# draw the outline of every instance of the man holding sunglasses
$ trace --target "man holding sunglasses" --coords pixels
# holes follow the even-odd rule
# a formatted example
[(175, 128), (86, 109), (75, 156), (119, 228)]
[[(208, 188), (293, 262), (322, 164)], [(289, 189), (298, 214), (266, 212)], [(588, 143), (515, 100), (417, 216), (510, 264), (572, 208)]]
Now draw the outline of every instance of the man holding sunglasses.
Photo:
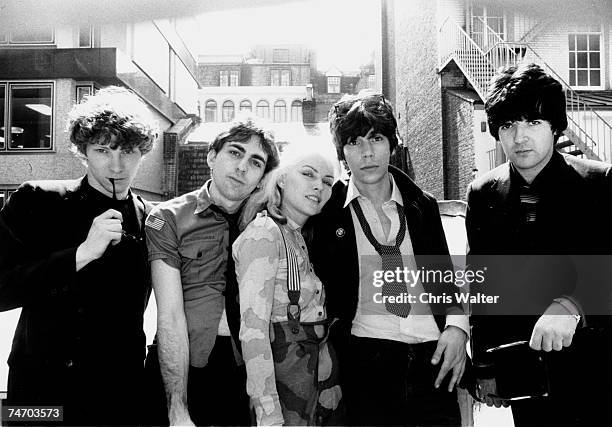
[(17, 327), (9, 360), (8, 405), (62, 406), (64, 425), (129, 425), (138, 423), (145, 345), (143, 318), (151, 287), (144, 237), (144, 217), (150, 205), (130, 190), (144, 155), (150, 151), (157, 136), (157, 127), (145, 104), (132, 92), (120, 87), (108, 87), (75, 106), (70, 114), (68, 131), (74, 152), (86, 166), (86, 176), (75, 180), (26, 182), (12, 195), (0, 214), (0, 311), (21, 307), (21, 316)]

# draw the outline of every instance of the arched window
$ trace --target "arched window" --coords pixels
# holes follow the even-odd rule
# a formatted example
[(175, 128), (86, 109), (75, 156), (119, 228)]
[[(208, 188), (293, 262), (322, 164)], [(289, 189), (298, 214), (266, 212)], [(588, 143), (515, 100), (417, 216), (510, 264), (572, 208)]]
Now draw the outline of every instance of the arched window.
[(234, 117), (234, 104), (233, 102), (228, 100), (223, 103), (222, 110), (222, 120), (223, 122), (227, 122), (231, 121)]
[(239, 109), (242, 111), (247, 112), (245, 111), (252, 112), (252, 103), (248, 100), (245, 100), (241, 101)]
[(281, 100), (277, 100), (274, 105), (274, 122), (285, 122), (286, 120), (286, 105), (285, 101)]
[(291, 121), (294, 122), (302, 122), (302, 102), (298, 100), (294, 100), (291, 105)]
[(217, 105), (216, 101), (212, 100), (208, 100), (205, 105), (205, 114), (204, 121), (207, 122), (216, 122), (217, 120)]
[(260, 100), (257, 104), (256, 109), (256, 115), (261, 118), (267, 119), (269, 118), (270, 110), (269, 104), (268, 102), (264, 100)]

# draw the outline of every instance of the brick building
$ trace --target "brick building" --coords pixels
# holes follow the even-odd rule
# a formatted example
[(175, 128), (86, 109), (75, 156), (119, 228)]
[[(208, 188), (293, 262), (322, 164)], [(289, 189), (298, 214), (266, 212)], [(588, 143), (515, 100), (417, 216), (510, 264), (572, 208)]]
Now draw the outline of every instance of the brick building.
[(512, 0), (381, 0), (382, 39), (377, 67), (382, 70), (382, 90), (395, 104), (399, 120), (400, 132), (410, 151), (414, 174), (418, 183), (439, 198), (460, 199), (464, 197), (467, 185), (475, 176), (493, 168), (505, 160), (502, 152), (488, 132), (483, 102), (490, 79), (498, 67), (534, 61), (562, 81), (568, 98), (567, 108), (570, 125), (557, 148), (568, 153), (610, 162), (612, 147), (612, 80), (611, 76), (612, 12), (608, 2), (601, 0), (583, 0), (571, 2)]

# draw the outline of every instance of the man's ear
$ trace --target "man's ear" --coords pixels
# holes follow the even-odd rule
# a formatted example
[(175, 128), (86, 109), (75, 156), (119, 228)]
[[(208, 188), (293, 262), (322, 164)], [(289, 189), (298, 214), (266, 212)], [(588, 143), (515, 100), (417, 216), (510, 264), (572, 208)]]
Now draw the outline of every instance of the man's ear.
[(215, 150), (211, 149), (210, 149), (207, 155), (207, 163), (210, 169), (212, 169), (215, 161), (216, 160), (216, 156), (217, 154)]

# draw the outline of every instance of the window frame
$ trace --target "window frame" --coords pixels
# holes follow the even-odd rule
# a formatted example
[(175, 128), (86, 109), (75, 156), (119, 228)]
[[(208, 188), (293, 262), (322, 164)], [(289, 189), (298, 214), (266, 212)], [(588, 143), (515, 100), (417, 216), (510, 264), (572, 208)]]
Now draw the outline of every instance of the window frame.
[[(252, 113), (253, 111), (253, 107), (252, 102), (248, 99), (244, 99), (240, 102), (239, 107), (239, 109), (237, 109), (241, 112), (247, 111)], [(248, 104), (248, 109), (242, 107), (246, 107)]]
[(303, 104), (301, 100), (296, 100), (292, 101), (290, 109), (290, 121), (293, 122), (303, 122)]
[[(283, 123), (287, 122), (287, 104), (284, 99), (279, 99), (274, 102), (273, 113), (273, 122), (278, 123)], [(280, 117), (282, 111), (283, 120), (278, 120), (281, 118), (279, 117), (277, 119), (277, 113)]]
[[(270, 117), (270, 103), (266, 100), (262, 99), (257, 102), (255, 109), (255, 113), (257, 117), (265, 119), (269, 119)], [(265, 108), (266, 113), (264, 117), (264, 115), (260, 115), (260, 109), (264, 109)]]
[(229, 87), (229, 70), (220, 70), (219, 73), (219, 86), (222, 87)]
[[(231, 100), (225, 100), (222, 105), (221, 110), (222, 114), (221, 121), (224, 122), (231, 122), (234, 118), (236, 113), (235, 109), (235, 105), (233, 101)], [(226, 115), (226, 111), (230, 111), (229, 107), (231, 106), (231, 116), (227, 117)]]
[(229, 70), (229, 86), (232, 87), (236, 87), (240, 85), (240, 75), (238, 70)]
[[(603, 35), (603, 29), (600, 25), (599, 31), (570, 31), (567, 33), (568, 37), (568, 51), (567, 66), (568, 74), (567, 79), (568, 83), (572, 89), (583, 90), (603, 90), (605, 87), (605, 57), (603, 49), (603, 42), (605, 41)], [(590, 36), (599, 36), (599, 51), (594, 51), (590, 50)], [(595, 68), (591, 68), (590, 64), (591, 60), (590, 55), (595, 52), (599, 52), (599, 67)], [(578, 71), (586, 71), (587, 75), (587, 85), (578, 85)], [(578, 36), (586, 36), (587, 40), (587, 45), (586, 50), (578, 50)], [(582, 67), (578, 67), (578, 53), (586, 53), (587, 63), (586, 68)], [(599, 85), (590, 85), (592, 71), (599, 71)], [(570, 49), (570, 38), (574, 37), (574, 49)], [(570, 58), (573, 53), (574, 57), (574, 67), (571, 66)], [(575, 84), (572, 84), (572, 73), (575, 73)]]
[[(95, 36), (94, 27), (90, 25), (78, 25), (77, 28), (78, 48), (93, 48), (95, 45)], [(89, 33), (89, 44), (85, 45), (81, 45), (81, 31), (87, 29)]]
[(4, 45), (15, 46), (41, 46), (56, 45), (56, 39), (55, 28), (50, 28), (51, 36), (50, 40), (44, 40), (22, 41), (14, 41), (13, 38), (14, 31), (9, 31), (5, 32), (4, 40), (0, 40), (0, 44)]
[[(341, 76), (327, 76), (327, 93), (337, 93), (337, 94), (341, 93)], [(337, 83), (332, 84), (330, 81), (332, 80), (330, 79), (337, 79)], [(330, 90), (331, 88), (337, 86), (337, 91), (334, 91)]]
[[(215, 99), (208, 99), (204, 104), (204, 114), (203, 121), (206, 123), (213, 123), (218, 121), (218, 104)], [(209, 104), (214, 105), (214, 109), (210, 109), (214, 114), (213, 120), (208, 120), (207, 117), (207, 113)]]
[(55, 153), (55, 137), (56, 101), (56, 97), (55, 82), (51, 81), (0, 81), (0, 85), (5, 87), (4, 112), (3, 123), (5, 128), (12, 128), (13, 115), (11, 106), (12, 102), (12, 87), (25, 88), (43, 88), (48, 87), (51, 91), (51, 97), (50, 135), (50, 144), (48, 148), (10, 148), (10, 142), (5, 137), (4, 146), (0, 148), (0, 154), (19, 153)]

